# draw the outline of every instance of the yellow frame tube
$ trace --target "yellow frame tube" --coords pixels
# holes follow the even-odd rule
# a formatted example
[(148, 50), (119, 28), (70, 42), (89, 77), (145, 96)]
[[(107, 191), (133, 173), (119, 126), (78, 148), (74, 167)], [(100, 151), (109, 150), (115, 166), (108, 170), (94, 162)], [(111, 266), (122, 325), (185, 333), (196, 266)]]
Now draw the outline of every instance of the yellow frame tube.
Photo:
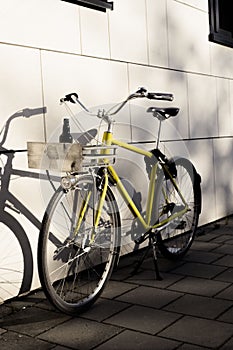
[(80, 211), (78, 216), (78, 220), (74, 233), (75, 237), (76, 236), (80, 228), (82, 220), (83, 220), (88, 204), (91, 196), (91, 191), (89, 191), (87, 195), (87, 198), (83, 200), (82, 207), (81, 205)]
[[(184, 204), (185, 204), (186, 208), (177, 213), (173, 214), (169, 218), (164, 220), (158, 224), (151, 226), (150, 223), (151, 218), (155, 187), (156, 183), (156, 175), (158, 166), (157, 162), (152, 168), (150, 180), (149, 187), (146, 209), (146, 222), (135, 205), (132, 199), (123, 185), (121, 181), (116, 172), (112, 166), (108, 166), (107, 168), (113, 179), (114, 180), (121, 195), (125, 201), (129, 206), (135, 215), (139, 220), (145, 229), (149, 230), (151, 228), (155, 229), (160, 227), (178, 217), (183, 215), (189, 210), (187, 204), (182, 195), (174, 179), (170, 176), (172, 182), (175, 188)], [(115, 145), (133, 152), (139, 154), (152, 158), (154, 153), (144, 150), (137, 147), (115, 139), (114, 140), (111, 132), (105, 131), (103, 135), (102, 142), (107, 145)], [(104, 150), (105, 154), (107, 154), (109, 150)]]

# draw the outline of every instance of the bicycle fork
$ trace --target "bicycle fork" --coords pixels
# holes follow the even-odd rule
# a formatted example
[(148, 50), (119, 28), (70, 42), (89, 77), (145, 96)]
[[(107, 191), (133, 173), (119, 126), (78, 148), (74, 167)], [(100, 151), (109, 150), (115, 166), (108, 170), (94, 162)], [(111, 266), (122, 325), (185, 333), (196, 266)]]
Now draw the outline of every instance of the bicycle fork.
[(93, 174), (93, 185), (87, 191), (87, 195), (83, 200), (79, 210), (77, 223), (73, 231), (72, 235), (74, 239), (77, 237), (80, 232), (81, 226), (85, 219), (86, 214), (89, 207), (93, 205), (93, 219), (92, 217), (93, 223), (92, 229), (86, 238), (86, 242), (83, 242), (83, 250), (87, 245), (91, 245), (95, 239), (95, 235), (97, 231), (97, 227), (99, 226), (101, 215), (105, 199), (107, 193), (108, 183), (108, 178), (107, 171), (104, 171), (102, 183), (98, 187), (101, 187), (101, 195), (98, 201), (96, 210), (95, 210), (97, 194), (96, 193), (97, 189), (97, 184)]

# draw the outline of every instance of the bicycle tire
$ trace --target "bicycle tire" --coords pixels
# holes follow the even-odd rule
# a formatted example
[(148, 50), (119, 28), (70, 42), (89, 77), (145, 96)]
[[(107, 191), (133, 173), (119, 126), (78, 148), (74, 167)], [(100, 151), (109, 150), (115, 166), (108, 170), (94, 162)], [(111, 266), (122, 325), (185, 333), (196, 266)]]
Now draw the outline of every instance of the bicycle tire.
[[(0, 231), (2, 236), (0, 252), (0, 300), (3, 301), (23, 294), (30, 291), (33, 274), (33, 259), (32, 252), (29, 240), (23, 228), (14, 217), (4, 211), (1, 215), (0, 226), (1, 227)], [(3, 236), (5, 234), (6, 239), (5, 241)]]
[(39, 237), (38, 252), (38, 265), (40, 281), (44, 291), (50, 302), (59, 310), (70, 315), (76, 315), (89, 309), (94, 302), (99, 298), (107, 282), (118, 259), (120, 252), (120, 217), (118, 208), (113, 194), (110, 188), (108, 187), (104, 204), (94, 242), (88, 246), (87, 239), (93, 227), (93, 217), (95, 214), (95, 207), (96, 201), (91, 193), (92, 197), (89, 201), (78, 234), (74, 237), (74, 227), (77, 227), (77, 219), (80, 207), (85, 203), (87, 193), (93, 192), (93, 187), (95, 187), (95, 199), (100, 196), (101, 190), (94, 186), (92, 176), (83, 176), (79, 180), (75, 188), (65, 192), (61, 187), (55, 193), (51, 199), (43, 218), (42, 225)]
[[(201, 210), (201, 189), (200, 185), (201, 179), (192, 163), (187, 158), (176, 158), (174, 161), (176, 169), (176, 175), (174, 179), (180, 190), (186, 202), (189, 206), (190, 210), (185, 213), (182, 217), (178, 217), (167, 225), (163, 230), (157, 232), (157, 239), (158, 247), (163, 256), (172, 260), (177, 260), (183, 257), (190, 248), (194, 239)], [(158, 178), (158, 183), (155, 197), (158, 213), (158, 223), (172, 215), (178, 210), (182, 209), (183, 204), (169, 177), (162, 170)]]

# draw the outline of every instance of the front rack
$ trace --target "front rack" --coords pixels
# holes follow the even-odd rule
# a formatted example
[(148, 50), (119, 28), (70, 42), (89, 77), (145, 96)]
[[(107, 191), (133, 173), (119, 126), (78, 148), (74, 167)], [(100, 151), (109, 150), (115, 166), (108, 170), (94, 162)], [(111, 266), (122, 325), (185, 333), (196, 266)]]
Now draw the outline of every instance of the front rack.
[(81, 172), (86, 171), (90, 168), (101, 167), (107, 166), (115, 163), (117, 146), (93, 145), (82, 146), (80, 143), (55, 143), (33, 142), (27, 142), (28, 158), (28, 164), (29, 168), (39, 169), (43, 169), (62, 172)]

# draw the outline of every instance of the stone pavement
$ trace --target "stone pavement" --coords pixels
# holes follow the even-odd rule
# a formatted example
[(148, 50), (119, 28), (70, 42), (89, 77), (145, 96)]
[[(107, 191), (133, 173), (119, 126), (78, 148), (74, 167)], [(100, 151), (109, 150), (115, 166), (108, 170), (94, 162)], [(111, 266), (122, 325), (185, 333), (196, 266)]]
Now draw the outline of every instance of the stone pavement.
[(100, 300), (87, 312), (75, 318), (63, 314), (53, 309), (44, 296), (42, 291), (34, 292), (28, 296), (9, 301), (0, 306), (0, 350), (6, 350), (20, 349), (27, 350), (33, 349), (40, 350), (49, 349), (58, 350), (79, 349), (84, 350), (88, 349), (109, 350), (117, 349), (132, 350), (144, 349), (163, 350), (233, 349), (233, 216), (214, 224), (210, 224), (199, 230), (199, 234), (188, 253), (183, 260), (175, 263), (159, 257), (159, 266), (163, 276), (163, 281), (155, 281), (152, 257), (147, 257), (136, 276), (131, 275), (133, 266), (138, 259), (141, 252), (134, 253), (121, 258), (119, 267), (113, 276)]

